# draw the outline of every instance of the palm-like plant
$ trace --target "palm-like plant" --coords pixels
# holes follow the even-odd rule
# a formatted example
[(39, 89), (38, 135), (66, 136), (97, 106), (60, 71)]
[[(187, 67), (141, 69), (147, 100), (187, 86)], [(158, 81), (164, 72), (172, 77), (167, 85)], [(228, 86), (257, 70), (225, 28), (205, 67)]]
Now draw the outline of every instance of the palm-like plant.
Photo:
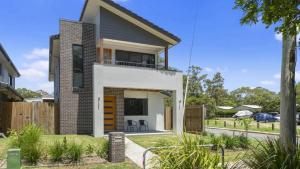
[(204, 143), (202, 139), (198, 136), (199, 137), (193, 137), (183, 134), (183, 136), (178, 139), (177, 147), (168, 149), (161, 150), (158, 152), (159, 156), (151, 161), (155, 167), (153, 168), (168, 169), (172, 169), (176, 168), (183, 169), (193, 169), (197, 168), (214, 169), (221, 169), (220, 165), (220, 155), (216, 153), (218, 152), (213, 152), (208, 149), (204, 147), (198, 146), (203, 144)]
[(297, 144), (297, 149), (295, 153), (293, 154), (288, 151), (283, 147), (282, 146), (279, 140), (271, 139), (270, 138), (265, 141), (260, 141), (257, 147), (251, 149), (250, 151), (251, 152), (246, 154), (242, 161), (248, 168), (257, 169), (300, 169), (300, 146), (298, 145)]

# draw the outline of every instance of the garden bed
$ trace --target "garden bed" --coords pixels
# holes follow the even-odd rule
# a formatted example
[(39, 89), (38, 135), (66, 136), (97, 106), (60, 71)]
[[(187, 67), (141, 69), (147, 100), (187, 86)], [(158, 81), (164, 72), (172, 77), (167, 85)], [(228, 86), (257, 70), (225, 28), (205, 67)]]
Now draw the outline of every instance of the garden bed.
[[(228, 144), (227, 146), (232, 146), (231, 148), (225, 148), (225, 158), (225, 162), (229, 162), (236, 161), (243, 157), (243, 156), (248, 150), (248, 148), (241, 148), (239, 145), (240, 143), (233, 141), (232, 142), (228, 141), (224, 143), (225, 142), (223, 138), (225, 136), (216, 136), (209, 134), (199, 136), (191, 134), (186, 134), (189, 136), (194, 137), (198, 137), (202, 140), (204, 144), (221, 144), (225, 146), (226, 147), (226, 144)], [(176, 144), (177, 140), (179, 137), (176, 135), (159, 135), (157, 136), (132, 136), (128, 137), (129, 139), (143, 147), (147, 148), (158, 147), (169, 146), (173, 146)], [(258, 143), (254, 140), (250, 139), (248, 139), (249, 141), (248, 145), (245, 146), (254, 146)], [(227, 136), (231, 139), (232, 137)]]

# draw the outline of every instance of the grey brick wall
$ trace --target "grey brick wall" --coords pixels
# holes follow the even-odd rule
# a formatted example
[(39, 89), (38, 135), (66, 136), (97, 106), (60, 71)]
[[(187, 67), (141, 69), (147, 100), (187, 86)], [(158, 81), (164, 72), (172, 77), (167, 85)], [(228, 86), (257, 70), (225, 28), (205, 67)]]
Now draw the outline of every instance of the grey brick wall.
[(104, 91), (104, 96), (116, 96), (116, 104), (117, 108), (116, 113), (116, 127), (117, 131), (124, 131), (124, 89), (112, 88), (105, 88)]
[[(95, 25), (92, 24), (76, 22), (61, 20), (60, 23), (60, 91), (60, 134), (93, 134), (93, 108), (92, 73), (93, 63), (96, 62), (96, 48), (95, 29)], [(72, 83), (73, 82), (72, 77), (72, 67), (73, 63), (72, 56), (72, 44), (76, 44), (83, 45), (84, 49), (84, 88), (80, 89), (74, 89)]]
[(109, 135), (109, 151), (108, 156), (109, 161), (113, 163), (117, 163), (124, 162), (125, 160), (125, 134), (121, 132), (110, 132)]

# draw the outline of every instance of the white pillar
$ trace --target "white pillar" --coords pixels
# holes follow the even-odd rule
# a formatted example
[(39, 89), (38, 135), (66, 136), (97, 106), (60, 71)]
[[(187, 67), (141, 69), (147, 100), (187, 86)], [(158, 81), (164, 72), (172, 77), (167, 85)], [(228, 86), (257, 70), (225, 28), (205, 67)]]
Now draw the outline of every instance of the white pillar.
[[(100, 76), (93, 76), (93, 108), (93, 133), (94, 137), (100, 137), (104, 136), (104, 88), (99, 77), (102, 77)], [(96, 71), (94, 66), (94, 68), (94, 75), (97, 73), (95, 73)]]
[(175, 91), (173, 91), (173, 124), (173, 129), (176, 134), (182, 134), (183, 130), (183, 90), (184, 89), (180, 88)]

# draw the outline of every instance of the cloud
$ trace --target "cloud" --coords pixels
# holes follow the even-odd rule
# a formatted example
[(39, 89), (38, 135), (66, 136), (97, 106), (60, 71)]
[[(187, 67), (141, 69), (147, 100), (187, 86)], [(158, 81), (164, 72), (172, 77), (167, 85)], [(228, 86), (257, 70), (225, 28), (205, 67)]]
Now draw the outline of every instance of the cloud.
[(274, 81), (268, 80), (263, 80), (265, 81), (261, 81), (259, 82), (263, 85), (274, 85), (276, 83)]
[[(296, 71), (295, 74), (295, 79), (296, 81), (300, 81), (300, 71)], [(278, 73), (273, 76), (275, 79), (281, 80), (279, 79), (281, 79), (281, 75), (282, 74)]]
[(49, 61), (43, 60), (39, 60), (31, 63), (24, 63), (22, 69), (20, 69), (21, 77), (27, 79), (25, 80), (33, 81), (37, 81), (42, 80), (39, 78), (43, 78), (47, 77), (48, 70), (49, 66)]
[(227, 67), (222, 68), (224, 67), (217, 67), (216, 71), (219, 72), (220, 72), (224, 73), (229, 71), (229, 68)]
[(48, 58), (49, 54), (49, 49), (47, 48), (34, 48), (32, 51), (24, 55), (26, 59), (35, 59)]
[(28, 68), (26, 69), (20, 69), (21, 78), (23, 78), (27, 80), (32, 82), (35, 81), (35, 82), (40, 80), (40, 78), (45, 78), (47, 76), (45, 72), (37, 69), (32, 68)]
[(280, 79), (281, 78), (281, 74), (279, 73), (275, 74), (273, 77), (276, 79)]
[(39, 83), (38, 85), (38, 88), (48, 92), (50, 94), (52, 94), (54, 90), (54, 83), (52, 82), (47, 82), (43, 83)]
[(205, 71), (208, 72), (213, 72), (213, 69), (208, 67), (206, 67), (202, 69)]
[(54, 89), (53, 82), (48, 82), (49, 60), (48, 62), (49, 50), (46, 48), (34, 48), (34, 49), (27, 53), (23, 55), (24, 59), (24, 61), (19, 70), (20, 70), (21, 77), (16, 80), (18, 80), (17, 85), (19, 87), (25, 87), (32, 90), (44, 90), (50, 93), (53, 93)]
[(248, 69), (243, 69), (240, 71), (244, 74), (248, 72)]
[[(276, 40), (281, 42), (283, 37), (282, 34), (283, 33), (275, 33), (274, 37), (275, 37)], [(299, 33), (297, 36), (297, 41), (299, 41), (300, 35)]]
[(274, 36), (277, 41), (282, 41), (282, 33), (275, 33), (275, 36)]

